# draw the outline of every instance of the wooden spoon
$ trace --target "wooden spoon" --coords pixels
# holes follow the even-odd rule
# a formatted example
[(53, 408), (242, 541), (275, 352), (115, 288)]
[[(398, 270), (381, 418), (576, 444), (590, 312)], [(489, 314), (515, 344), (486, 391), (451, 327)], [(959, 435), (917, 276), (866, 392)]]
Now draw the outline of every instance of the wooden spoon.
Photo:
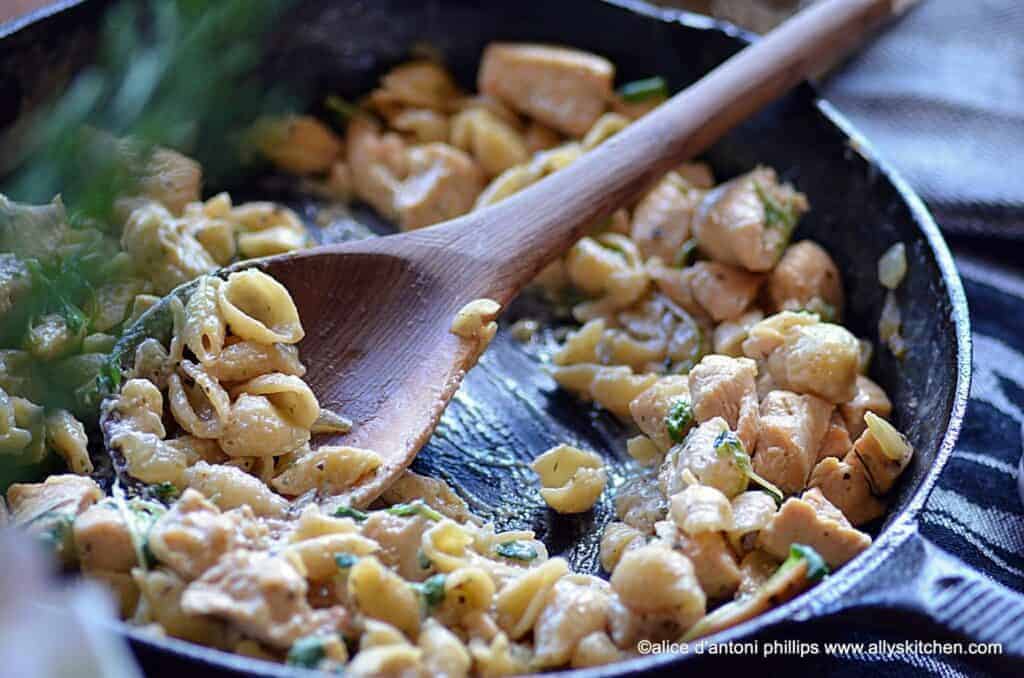
[(801, 13), (647, 115), (561, 171), (498, 204), (430, 228), (397, 235), (306, 250), (245, 264), (263, 269), (285, 285), (293, 296), (308, 334), (299, 347), (308, 369), (306, 378), (322, 404), (354, 420), (352, 432), (324, 442), (370, 448), (382, 455), (384, 464), (345, 496), (323, 498), (328, 507), (344, 503), (362, 507), (371, 502), (407, 467), (434, 430), (445, 407), (477, 357), (477, 343), (451, 333), (452, 320), (463, 305), (484, 296), (505, 305), (546, 265), (565, 252), (594, 221), (637, 198), (666, 172), (703, 151), (724, 134), (814, 72), (818, 65), (857, 44), (875, 25), (895, 11), (893, 0), (828, 0)]

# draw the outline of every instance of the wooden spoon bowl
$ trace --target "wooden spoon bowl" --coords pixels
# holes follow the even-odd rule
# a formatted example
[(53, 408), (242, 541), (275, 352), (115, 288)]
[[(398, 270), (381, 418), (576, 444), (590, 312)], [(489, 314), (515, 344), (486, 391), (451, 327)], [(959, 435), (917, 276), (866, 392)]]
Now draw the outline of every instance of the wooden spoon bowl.
[[(853, 46), (893, 10), (891, 0), (826, 0), (799, 15), (566, 168), (502, 202), (432, 228), (382, 238), (332, 245), (241, 264), (235, 267), (259, 267), (286, 285), (294, 298), (307, 333), (299, 349), (309, 371), (306, 378), (323, 405), (353, 419), (353, 431), (322, 441), (371, 448), (385, 459), (381, 467), (344, 496), (322, 498), (328, 506), (344, 502), (363, 507), (377, 497), (411, 461), (430, 436), (464, 376), (478, 358), (478, 343), (450, 332), (455, 313), (468, 302), (484, 296), (505, 305), (548, 263), (565, 252), (595, 221), (635, 199), (667, 171), (705, 150), (725, 133), (800, 82), (822, 62)], [(147, 313), (121, 340), (114, 356), (124, 366), (142, 337), (167, 333), (166, 309), (161, 305)], [(186, 285), (173, 293), (184, 299), (191, 287)]]

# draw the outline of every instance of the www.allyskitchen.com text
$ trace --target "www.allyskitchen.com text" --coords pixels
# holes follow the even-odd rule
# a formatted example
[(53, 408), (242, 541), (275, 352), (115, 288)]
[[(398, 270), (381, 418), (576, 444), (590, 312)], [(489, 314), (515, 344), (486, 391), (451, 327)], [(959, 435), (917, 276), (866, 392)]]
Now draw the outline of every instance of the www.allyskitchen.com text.
[(640, 654), (684, 654), (751, 656), (769, 657), (776, 656), (795, 656), (804, 657), (821, 655), (843, 657), (927, 655), (1000, 655), (1004, 652), (1000, 643), (969, 643), (932, 640), (913, 640), (893, 642), (884, 640), (868, 642), (810, 642), (795, 640), (783, 640), (716, 643), (699, 640), (691, 642), (645, 641), (638, 642), (637, 649)]

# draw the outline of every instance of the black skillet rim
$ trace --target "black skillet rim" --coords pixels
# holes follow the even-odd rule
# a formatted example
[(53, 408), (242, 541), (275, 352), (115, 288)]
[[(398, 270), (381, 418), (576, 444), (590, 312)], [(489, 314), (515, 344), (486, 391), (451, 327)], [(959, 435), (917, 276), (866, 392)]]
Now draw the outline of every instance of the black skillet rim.
[[(955, 360), (956, 382), (947, 427), (932, 465), (903, 509), (891, 520), (871, 546), (843, 568), (844, 576), (828, 579), (804, 594), (753, 619), (709, 637), (714, 642), (737, 641), (759, 629), (787, 621), (801, 621), (811, 618), (822, 600), (836, 600), (885, 561), (894, 550), (916, 531), (916, 518), (951, 455), (962, 425), (969, 394), (971, 371), (971, 336), (966, 295), (951, 253), (927, 207), (894, 168), (881, 158), (864, 136), (810, 84), (804, 83), (799, 87), (810, 88), (817, 110), (847, 137), (849, 147), (878, 169), (880, 175), (890, 182), (909, 209), (933, 256), (949, 301), (957, 348)], [(140, 646), (148, 652), (170, 652), (204, 665), (252, 675), (293, 675), (311, 672), (229, 653), (173, 638), (158, 638), (117, 620), (112, 626), (135, 646)], [(756, 36), (728, 22), (679, 9), (658, 8), (640, 0), (599, 0), (657, 21), (679, 24), (696, 30), (714, 30), (745, 43), (755, 40)], [(634, 658), (606, 666), (567, 672), (575, 676), (599, 676), (624, 675), (663, 668), (684, 660), (682, 655), (663, 654)], [(0, 25), (0, 40), (37, 22), (81, 4), (89, 0), (59, 0), (52, 4)]]

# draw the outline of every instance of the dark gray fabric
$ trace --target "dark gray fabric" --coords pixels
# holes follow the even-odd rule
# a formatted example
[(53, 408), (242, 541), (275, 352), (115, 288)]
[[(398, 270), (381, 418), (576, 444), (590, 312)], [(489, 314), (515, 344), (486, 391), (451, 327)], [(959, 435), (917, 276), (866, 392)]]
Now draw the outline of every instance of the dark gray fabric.
[(825, 93), (902, 173), (929, 204), (946, 231), (985, 233), (1024, 239), (1024, 71), (1024, 3), (1019, 0), (925, 0), (825, 83)]

